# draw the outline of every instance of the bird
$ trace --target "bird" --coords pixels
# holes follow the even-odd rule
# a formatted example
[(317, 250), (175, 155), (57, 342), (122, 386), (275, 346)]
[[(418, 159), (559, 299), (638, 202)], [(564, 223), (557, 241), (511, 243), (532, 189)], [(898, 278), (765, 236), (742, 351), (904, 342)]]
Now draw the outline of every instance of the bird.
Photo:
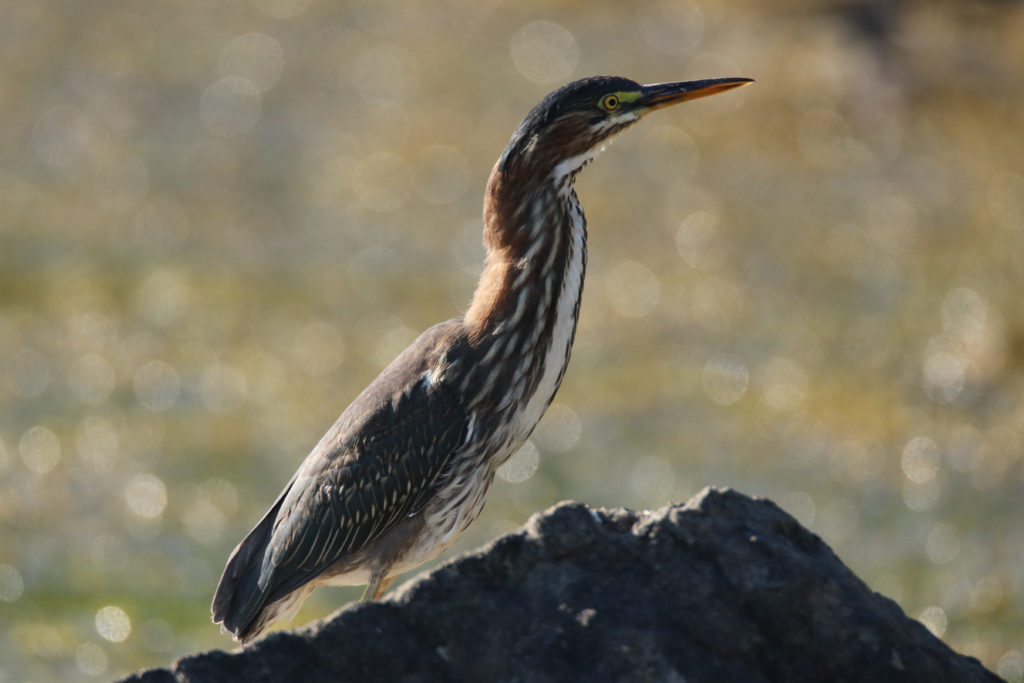
[(570, 82), (546, 96), (526, 115), (493, 168), (486, 187), (483, 208), (484, 268), (465, 314), (427, 329), (360, 393), (306, 457), (269, 510), (230, 555), (211, 604), (214, 623), (245, 645), (274, 623), (291, 619), (314, 589), (321, 585), (366, 585), (362, 600), (375, 600), (401, 574), (442, 554), (480, 513), (497, 469), (526, 441), (553, 400), (567, 368), (577, 326), (587, 258), (587, 223), (574, 186), (578, 174), (604, 147), (611, 138), (657, 109), (748, 85), (750, 78), (721, 78), (642, 85), (620, 76), (597, 76)]

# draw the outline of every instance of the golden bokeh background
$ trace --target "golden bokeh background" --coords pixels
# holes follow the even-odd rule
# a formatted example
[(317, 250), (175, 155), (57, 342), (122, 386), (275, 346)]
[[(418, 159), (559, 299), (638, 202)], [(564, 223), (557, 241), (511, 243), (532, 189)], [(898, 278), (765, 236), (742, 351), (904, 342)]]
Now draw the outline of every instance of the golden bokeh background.
[[(589, 216), (591, 255), (575, 354), (557, 400), (528, 445), (503, 468), (483, 514), (455, 550), (474, 548), (565, 497), (600, 506), (658, 507), (714, 484), (772, 498), (825, 539), (858, 574), (955, 647), (1011, 680), (1024, 679), (1024, 87), (1024, 8), (1019, 2), (986, 0), (584, 2), (241, 0), (105, 1), (88, 3), (16, 2), (4, 7), (0, 40), (0, 681), (108, 679), (200, 649), (232, 646), (209, 622), (208, 606), (227, 553), (267, 508), (299, 462), (358, 391), (423, 328), (464, 311), (481, 266), (480, 199), (488, 172), (520, 118), (548, 91), (573, 78), (608, 72), (646, 82), (725, 76), (753, 76), (754, 86), (657, 113), (626, 134), (580, 177), (577, 190)], [(299, 618), (321, 617), (359, 594), (359, 588), (318, 591)]]

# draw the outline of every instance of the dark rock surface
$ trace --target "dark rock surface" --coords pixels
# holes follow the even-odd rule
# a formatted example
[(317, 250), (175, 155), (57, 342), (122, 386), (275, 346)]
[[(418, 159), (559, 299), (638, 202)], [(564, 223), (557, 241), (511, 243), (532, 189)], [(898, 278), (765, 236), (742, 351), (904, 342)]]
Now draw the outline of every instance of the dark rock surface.
[(239, 652), (214, 651), (181, 658), (169, 668), (142, 672), (127, 680), (151, 683), (177, 681), (386, 681), (390, 682), (581, 681), (723, 682), (790, 681), (999, 681), (975, 660), (955, 653), (890, 600), (872, 591), (837, 559), (825, 543), (768, 500), (754, 500), (731, 490), (707, 489), (685, 504), (642, 513), (620, 510), (593, 510), (577, 503), (564, 503), (532, 518), (523, 529), (504, 536), (478, 552), (459, 557), (380, 602), (354, 604), (305, 629), (272, 634)]

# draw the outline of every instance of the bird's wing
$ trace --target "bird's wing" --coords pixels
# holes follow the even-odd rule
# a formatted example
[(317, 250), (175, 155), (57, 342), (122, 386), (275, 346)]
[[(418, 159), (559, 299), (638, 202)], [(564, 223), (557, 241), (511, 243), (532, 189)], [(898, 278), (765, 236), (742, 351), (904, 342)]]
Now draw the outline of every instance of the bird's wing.
[(269, 603), (318, 576), (344, 556), (362, 549), (426, 503), (454, 453), (465, 444), (471, 418), (455, 390), (442, 378), (432, 377), (423, 361), (447, 334), (448, 324), (439, 325), (424, 333), (355, 400), (307, 458), (281, 498), (260, 571), (259, 586)]
[(243, 639), (250, 635), (263, 608), (317, 577), (343, 556), (361, 550), (404, 518), (419, 511), (435, 490), (455, 452), (465, 444), (472, 420), (457, 391), (431, 370), (443, 358), (457, 358), (462, 350), (461, 323), (449, 320), (426, 331), (397, 358), (350, 405), (305, 460), (268, 512), (231, 554), (217, 589), (212, 606), (214, 621)]
[(313, 453), (297, 474), (279, 509), (271, 536), (271, 551), (264, 556), (263, 575), (269, 584), (268, 602), (288, 593), (322, 573), (342, 557), (363, 548), (422, 507), (455, 451), (465, 442), (469, 416), (444, 387), (430, 387), (425, 380), (415, 384), (395, 400), (379, 404), (361, 434), (338, 445), (338, 449)]

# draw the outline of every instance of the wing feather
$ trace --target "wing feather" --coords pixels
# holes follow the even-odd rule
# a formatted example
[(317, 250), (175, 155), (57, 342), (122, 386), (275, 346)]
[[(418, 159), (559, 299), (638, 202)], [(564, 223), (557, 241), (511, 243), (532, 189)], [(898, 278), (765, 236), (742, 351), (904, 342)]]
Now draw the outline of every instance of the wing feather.
[[(277, 515), (270, 544), (274, 551), (264, 557), (264, 573), (269, 602), (290, 592), (327, 570), (344, 556), (360, 551), (395, 526), (400, 520), (418, 512), (427, 501), (454, 454), (462, 447), (469, 427), (469, 414), (447, 383), (429, 381), (420, 372), (406, 378), (404, 391), (371, 401), (372, 410), (365, 412), (361, 430), (346, 438), (327, 433), (320, 445), (334, 444), (333, 450), (314, 450), (299, 472)], [(345, 429), (349, 421), (344, 414), (334, 429)], [(357, 409), (363, 401), (357, 400), (349, 410)]]
[(471, 419), (455, 388), (429, 369), (440, 359), (439, 352), (458, 346), (461, 323), (449, 320), (426, 331), (359, 395), (311, 452), (268, 513), (234, 551), (218, 586), (213, 607), (214, 619), (242, 638), (251, 634), (265, 605), (271, 604), (323, 573), (345, 556), (360, 551), (394, 527), (401, 519), (419, 512), (433, 494), (454, 454), (464, 446)]

